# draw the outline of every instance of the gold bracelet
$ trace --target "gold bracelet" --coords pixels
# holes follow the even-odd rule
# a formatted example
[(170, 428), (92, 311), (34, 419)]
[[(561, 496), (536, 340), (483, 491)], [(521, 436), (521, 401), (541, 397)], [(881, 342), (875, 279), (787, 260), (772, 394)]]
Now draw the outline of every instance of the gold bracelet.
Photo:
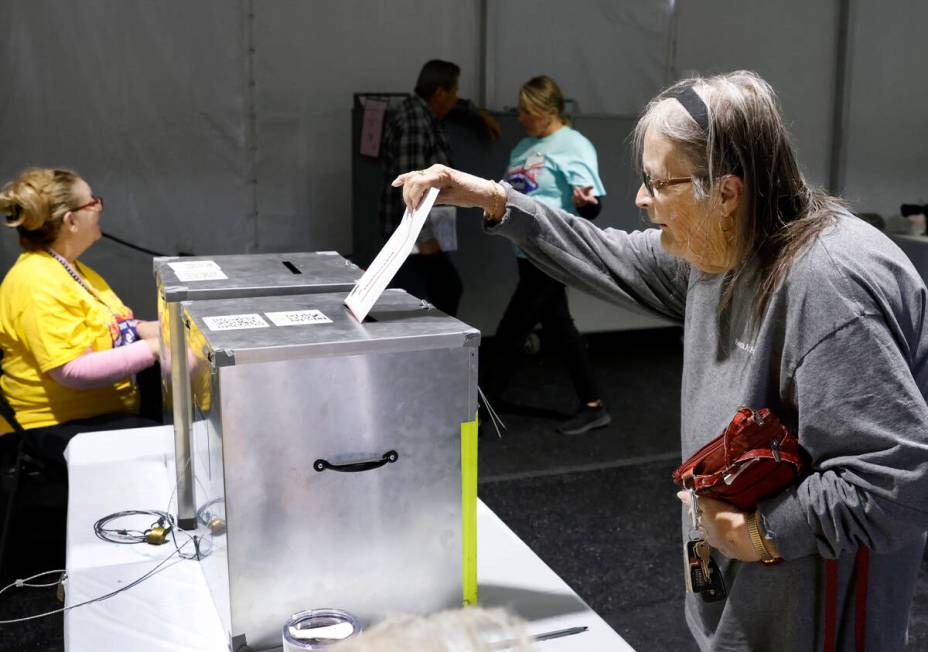
[(761, 557), (760, 561), (765, 564), (770, 565), (779, 563), (783, 559), (776, 558), (771, 555), (764, 542), (760, 530), (758, 520), (760, 516), (757, 510), (747, 517), (747, 524), (754, 551)]
[(492, 180), (490, 180), (492, 187), (491, 202), (489, 211), (484, 211), (484, 219), (488, 221), (498, 222), (500, 218), (494, 217), (497, 213), (497, 203), (498, 203), (496, 190), (498, 185), (498, 183)]

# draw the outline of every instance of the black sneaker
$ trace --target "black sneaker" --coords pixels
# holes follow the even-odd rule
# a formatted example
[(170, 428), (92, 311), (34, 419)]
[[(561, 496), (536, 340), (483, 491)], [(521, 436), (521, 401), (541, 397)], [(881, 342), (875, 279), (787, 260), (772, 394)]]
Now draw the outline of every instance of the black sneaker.
[(570, 436), (583, 434), (591, 430), (606, 427), (611, 421), (611, 417), (604, 406), (591, 407), (583, 405), (576, 414), (558, 427), (557, 430), (561, 434)]

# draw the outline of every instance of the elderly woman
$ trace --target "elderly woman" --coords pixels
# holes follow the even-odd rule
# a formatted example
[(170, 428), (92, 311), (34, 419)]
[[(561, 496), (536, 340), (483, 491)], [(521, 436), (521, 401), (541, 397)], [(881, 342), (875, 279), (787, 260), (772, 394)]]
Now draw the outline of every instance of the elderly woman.
[(61, 456), (70, 438), (82, 431), (136, 427), (155, 423), (137, 416), (139, 396), (131, 375), (155, 364), (158, 352), (158, 324), (139, 321), (98, 274), (77, 259), (101, 236), (99, 222), (104, 203), (76, 173), (68, 170), (31, 168), (24, 171), (0, 192), (0, 212), (7, 214), (6, 224), (17, 229), (23, 251), (0, 285), (0, 346), (3, 352), (1, 387), (22, 426), (29, 431), (31, 447), (44, 458), (63, 463)]
[(800, 172), (772, 89), (754, 73), (738, 72), (678, 83), (651, 101), (636, 128), (635, 141), (643, 179), (635, 202), (658, 228), (631, 233), (603, 229), (513, 191), (507, 184), (481, 179), (441, 166), (397, 178), (408, 204), (416, 204), (429, 186), (441, 187), (440, 201), (485, 209), (487, 230), (511, 238), (548, 274), (617, 303), (633, 302), (683, 324), (685, 336), (681, 421), (684, 459), (722, 431), (740, 405), (770, 408), (795, 432), (811, 460), (811, 472), (800, 483), (746, 513), (718, 500), (699, 499), (701, 521), (729, 590), (725, 601), (705, 602), (692, 593), (686, 599), (686, 621), (702, 649), (809, 650), (858, 644), (873, 650), (903, 650), (915, 582), (924, 549), (928, 519), (928, 290), (904, 254), (877, 230), (848, 213), (841, 202), (807, 186)]

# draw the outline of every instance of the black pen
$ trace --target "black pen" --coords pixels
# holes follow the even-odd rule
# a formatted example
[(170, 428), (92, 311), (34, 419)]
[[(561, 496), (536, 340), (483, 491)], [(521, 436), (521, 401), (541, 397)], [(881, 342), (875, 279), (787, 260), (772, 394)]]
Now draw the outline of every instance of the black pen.
[[(533, 641), (539, 642), (568, 636), (584, 632), (588, 630), (587, 626), (574, 627), (537, 634), (530, 637)], [(491, 649), (498, 650), (505, 650), (516, 646), (518, 642), (510, 640), (505, 641), (501, 641), (491, 644)]]
[(584, 632), (588, 630), (588, 626), (579, 626), (570, 628), (548, 632), (540, 634), (534, 635), (531, 637), (536, 641), (543, 641), (572, 635)]

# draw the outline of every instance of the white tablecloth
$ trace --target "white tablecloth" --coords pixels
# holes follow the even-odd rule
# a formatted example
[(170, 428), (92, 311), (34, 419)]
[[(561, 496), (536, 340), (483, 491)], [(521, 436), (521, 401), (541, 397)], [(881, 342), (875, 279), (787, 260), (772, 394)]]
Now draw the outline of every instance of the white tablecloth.
[[(90, 433), (74, 438), (66, 451), (70, 488), (68, 513), (66, 606), (75, 605), (135, 581), (174, 552), (174, 546), (121, 545), (100, 541), (93, 533), (93, 523), (103, 516), (127, 509), (172, 511), (175, 507), (172, 492), (174, 474), (173, 431), (169, 426), (145, 429)], [(65, 612), (65, 646), (72, 652), (108, 650), (217, 652), (228, 650), (228, 642), (197, 561), (176, 559), (176, 555), (146, 581), (109, 599)], [(481, 501), (478, 505), (478, 588), (482, 606), (506, 606), (529, 622), (532, 634), (585, 625), (590, 629), (583, 633), (537, 644), (540, 651), (621, 651), (633, 649), (594, 612)], [(282, 623), (290, 614), (281, 614)]]

